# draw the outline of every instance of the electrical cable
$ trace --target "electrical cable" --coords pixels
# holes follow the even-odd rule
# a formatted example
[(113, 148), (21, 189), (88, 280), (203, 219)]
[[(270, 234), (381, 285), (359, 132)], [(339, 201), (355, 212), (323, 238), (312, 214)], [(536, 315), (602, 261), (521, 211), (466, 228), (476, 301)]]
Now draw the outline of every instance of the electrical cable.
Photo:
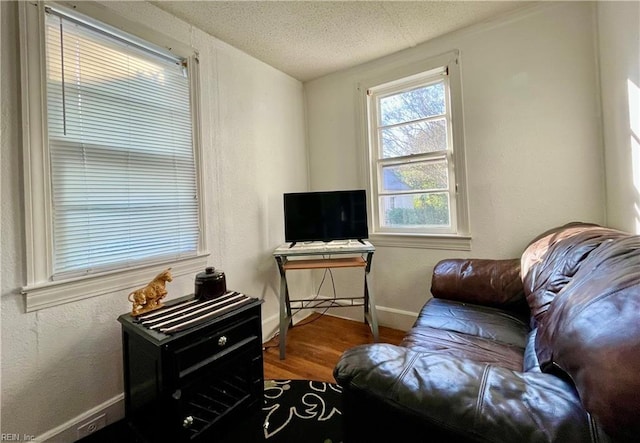
[[(319, 285), (315, 295), (309, 302), (316, 300), (320, 295), (321, 290), (325, 282), (327, 273), (329, 274), (331, 280), (334, 300), (337, 296), (335, 281), (331, 268), (325, 268), (322, 279)], [(313, 319), (306, 321), (302, 321), (296, 324), (292, 325), (291, 329), (292, 328), (304, 326), (313, 322), (325, 315), (328, 310), (331, 306), (327, 306), (321, 313), (316, 313), (317, 315)], [(272, 348), (279, 346), (279, 339), (278, 342), (274, 344), (269, 345), (263, 344), (263, 351)], [(279, 336), (279, 331), (276, 331), (272, 337), (264, 343), (267, 343)]]
[[(329, 274), (331, 281), (333, 293), (333, 299), (327, 301), (333, 301), (334, 303), (337, 297), (337, 293), (336, 289), (335, 280), (331, 268), (325, 268), (322, 278), (315, 295), (312, 299), (308, 300), (309, 303), (315, 301), (320, 295), (321, 289), (325, 282), (327, 273)], [(302, 321), (298, 323), (291, 326), (293, 328), (304, 326), (312, 323), (326, 314), (326, 312), (333, 306), (326, 306), (321, 313), (316, 312), (317, 315), (312, 319), (307, 321)], [(263, 345), (263, 351), (264, 351), (270, 348), (279, 347), (279, 339), (278, 343), (271, 345)], [(279, 338), (279, 333), (277, 330), (274, 335), (268, 340), (265, 343), (275, 339), (277, 337)], [(327, 257), (323, 255), (324, 259), (331, 257)]]
[[(327, 272), (329, 273), (331, 279), (333, 292), (333, 300), (335, 300), (337, 296), (334, 277), (331, 268), (325, 268), (324, 274), (320, 284), (317, 291), (316, 296), (310, 301), (312, 301), (318, 298), (320, 294), (320, 291), (325, 280)], [(292, 327), (304, 326), (313, 322), (324, 315), (331, 306), (326, 306), (323, 312), (322, 312), (311, 320), (304, 322), (298, 323)]]

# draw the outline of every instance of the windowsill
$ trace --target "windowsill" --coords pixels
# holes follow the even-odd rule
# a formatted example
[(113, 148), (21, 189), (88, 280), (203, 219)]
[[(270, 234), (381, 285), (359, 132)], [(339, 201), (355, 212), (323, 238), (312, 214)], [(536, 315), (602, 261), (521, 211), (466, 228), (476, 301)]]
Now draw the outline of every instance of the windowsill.
[(26, 312), (30, 312), (105, 294), (130, 289), (148, 283), (152, 274), (170, 266), (174, 278), (181, 275), (192, 274), (200, 271), (206, 266), (208, 254), (198, 256), (163, 264), (156, 264), (123, 271), (115, 271), (60, 281), (52, 281), (24, 287), (21, 292), (25, 297)]
[(472, 239), (470, 235), (459, 235), (449, 234), (437, 235), (415, 234), (377, 233), (369, 235), (369, 241), (376, 247), (380, 246), (427, 249), (466, 251), (470, 251)]

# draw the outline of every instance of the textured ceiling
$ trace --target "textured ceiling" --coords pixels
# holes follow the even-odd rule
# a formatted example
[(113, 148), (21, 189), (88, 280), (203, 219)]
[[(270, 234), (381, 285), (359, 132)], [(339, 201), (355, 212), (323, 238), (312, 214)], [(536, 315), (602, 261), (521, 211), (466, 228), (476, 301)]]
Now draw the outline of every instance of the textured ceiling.
[(227, 43), (302, 81), (306, 81), (405, 49), (447, 33), (529, 4), (523, 1), (444, 1), (437, 1), (192, 1), (153, 1), (154, 5), (182, 19)]

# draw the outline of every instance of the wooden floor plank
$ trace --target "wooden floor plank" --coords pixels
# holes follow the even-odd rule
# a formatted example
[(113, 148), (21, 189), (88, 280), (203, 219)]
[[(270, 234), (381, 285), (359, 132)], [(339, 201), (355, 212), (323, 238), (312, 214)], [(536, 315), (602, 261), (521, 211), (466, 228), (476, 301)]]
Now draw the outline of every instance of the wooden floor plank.
[[(365, 323), (341, 318), (328, 315), (312, 314), (289, 330), (287, 336), (286, 357), (283, 361), (279, 359), (279, 335), (264, 344), (264, 375), (266, 379), (308, 379), (321, 381), (334, 382), (333, 369), (344, 351), (351, 347), (368, 343), (373, 343), (373, 336), (369, 328)], [(399, 344), (406, 332), (381, 326), (379, 330), (379, 342)]]

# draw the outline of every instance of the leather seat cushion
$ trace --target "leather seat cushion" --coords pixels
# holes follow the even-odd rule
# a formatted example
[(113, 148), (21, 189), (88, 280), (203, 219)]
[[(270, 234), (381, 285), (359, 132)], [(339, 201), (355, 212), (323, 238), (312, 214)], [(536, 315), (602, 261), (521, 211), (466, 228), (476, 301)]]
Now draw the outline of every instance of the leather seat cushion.
[(506, 368), (516, 371), (523, 371), (523, 349), (517, 346), (509, 345), (489, 339), (454, 331), (450, 331), (424, 326), (415, 326), (405, 336), (400, 345), (418, 352), (436, 352), (441, 355), (448, 355), (462, 359), (468, 359), (476, 362), (489, 364)]
[(522, 354), (527, 342), (527, 337), (530, 331), (529, 325), (517, 316), (501, 309), (448, 300), (433, 298), (424, 305), (413, 327), (439, 329), (445, 331), (463, 334), (469, 336), (476, 337), (498, 342), (502, 344), (519, 348)]

